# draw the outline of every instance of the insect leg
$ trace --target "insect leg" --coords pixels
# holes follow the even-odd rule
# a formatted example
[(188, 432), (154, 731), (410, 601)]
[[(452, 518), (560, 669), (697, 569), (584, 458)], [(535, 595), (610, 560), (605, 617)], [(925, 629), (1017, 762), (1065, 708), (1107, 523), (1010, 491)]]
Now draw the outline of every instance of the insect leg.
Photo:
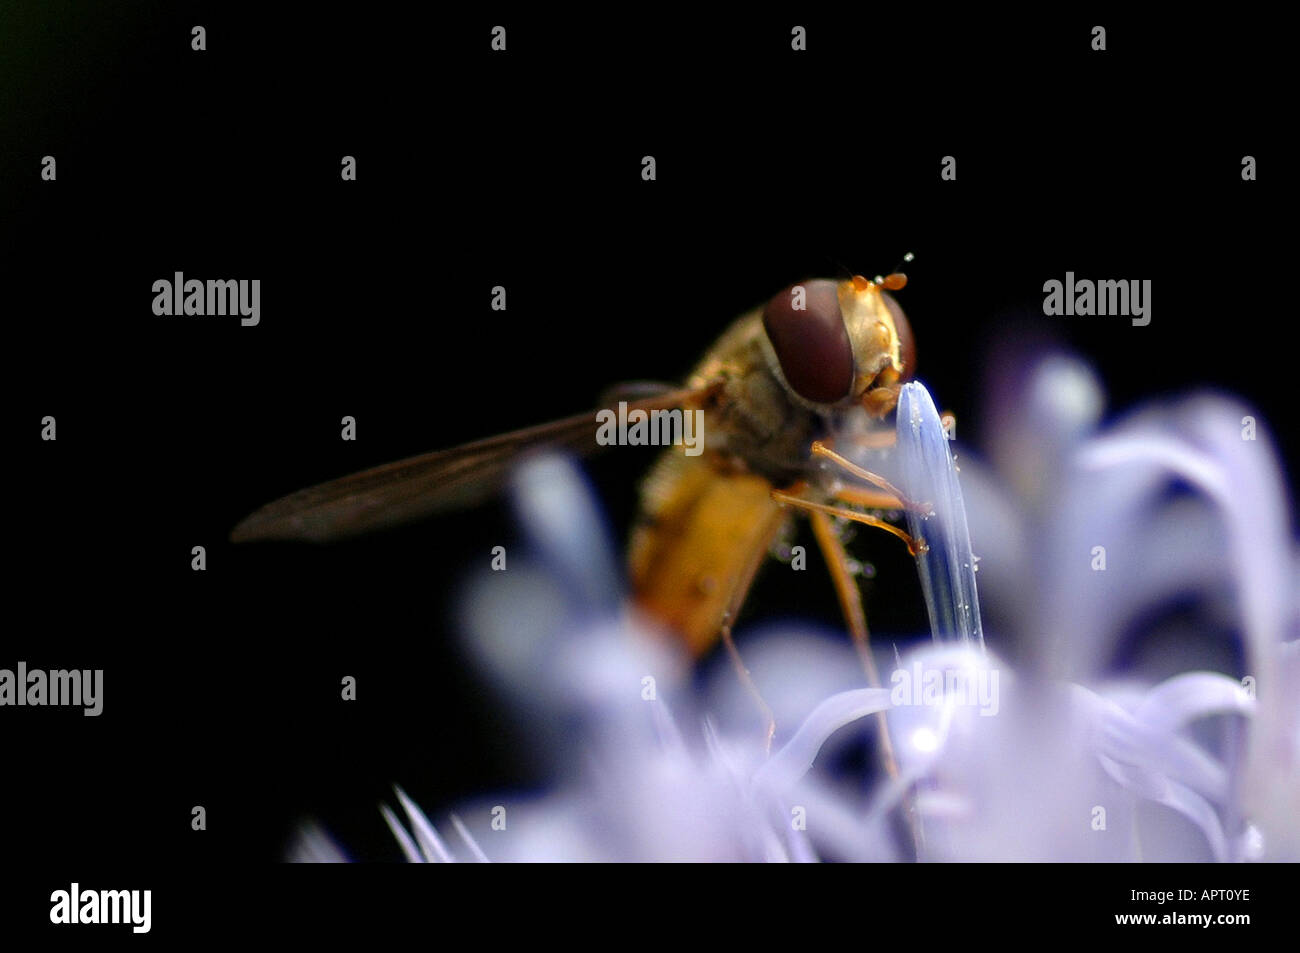
[[(869, 635), (860, 591), (848, 566), (848, 556), (827, 514), (815, 509), (809, 515), (813, 530), (826, 561), (836, 590), (841, 609), (849, 628), (870, 688), (880, 687), (879, 675), (870, 652)], [(876, 716), (881, 762), (889, 777), (896, 781), (900, 775), (889, 731), (886, 712), (880, 711)], [(903, 820), (919, 852), (921, 842), (921, 832), (916, 817), (913, 797), (909, 791), (904, 797), (900, 806)]]
[[(848, 566), (848, 556), (841, 541), (835, 532), (830, 517), (821, 511), (812, 511), (810, 521), (816, 538), (825, 559), (833, 581), (842, 612), (847, 623), (869, 686), (875, 688), (880, 687), (880, 678), (870, 651), (870, 637), (859, 588)], [(877, 719), (882, 761), (891, 778), (898, 778), (898, 769), (889, 734), (885, 712), (879, 712)]]
[(779, 490), (772, 490), (771, 495), (776, 502), (812, 512), (819, 512), (882, 529), (898, 537), (906, 543), (911, 554), (915, 556), (928, 550), (924, 540), (915, 539), (903, 530), (875, 516), (845, 507), (834, 506), (809, 500), (797, 495)]
[(861, 599), (861, 593), (848, 566), (848, 555), (835, 531), (830, 517), (823, 512), (814, 511), (809, 514), (814, 534), (825, 559), (834, 584), (842, 612), (847, 623), (870, 687), (880, 687), (879, 675), (869, 649), (870, 636)]
[(736, 577), (720, 620), (719, 634), (738, 677), (755, 702), (763, 718), (765, 735), (764, 747), (765, 753), (769, 755), (776, 728), (774, 715), (758, 689), (732, 638), (732, 625), (747, 597), (758, 570), (767, 554), (765, 547), (755, 552), (743, 570)]
[(831, 491), (833, 496), (839, 501), (850, 505), (868, 509), (885, 510), (902, 510), (906, 508), (904, 501), (894, 495), (883, 491), (857, 487), (848, 487), (842, 486)]
[(932, 510), (931, 504), (919, 503), (910, 500), (896, 487), (883, 477), (858, 466), (834, 451), (824, 441), (814, 441), (811, 447), (812, 455), (830, 461), (854, 476), (877, 487), (894, 498), (895, 502), (891, 508), (902, 508), (928, 515)]

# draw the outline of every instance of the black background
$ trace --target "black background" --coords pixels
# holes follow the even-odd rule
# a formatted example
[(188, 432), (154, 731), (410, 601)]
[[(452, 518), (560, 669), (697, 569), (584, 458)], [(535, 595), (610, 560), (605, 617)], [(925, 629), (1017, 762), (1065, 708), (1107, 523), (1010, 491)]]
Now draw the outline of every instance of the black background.
[[(0, 144), (10, 526), (4, 666), (105, 668), (105, 711), (4, 710), (6, 855), (223, 865), (278, 860), (296, 818), (317, 816), (361, 859), (399, 858), (374, 806), (397, 781), (432, 811), (471, 794), (539, 780), (521, 735), (468, 672), (449, 629), (458, 586), (470, 566), (517, 538), (500, 504), (335, 547), (227, 545), (229, 528), (257, 505), (299, 487), (384, 461), (580, 411), (619, 380), (681, 378), (731, 318), (806, 276), (885, 272), (914, 251), (903, 301), (918, 338), (921, 378), (976, 448), (989, 358), (1004, 341), (1054, 335), (1095, 362), (1116, 413), (1148, 397), (1212, 385), (1256, 404), (1293, 462), (1289, 277), (1277, 130), (1292, 122), (1274, 79), (1281, 65), (1262, 26), (1135, 22), (1112, 16), (965, 19), (893, 9), (704, 16), (636, 8), (597, 17), (302, 8), (277, 14), (233, 12), (227, 4), (16, 4), (3, 15)], [(1152, 279), (1153, 323), (1136, 329), (1124, 318), (1044, 318), (1042, 282), (1065, 274)], [(173, 275), (262, 279), (262, 321), (153, 316), (151, 283)], [(926, 626), (913, 571), (886, 542), (863, 538), (860, 552), (881, 570), (868, 604), (875, 629), (905, 638)], [(757, 587), (747, 618), (836, 617), (829, 578), (811, 572), (792, 585)], [(615, 533), (625, 533), (650, 451), (624, 451), (590, 467)], [(809, 52), (789, 51), (793, 22), (809, 27)], [(1088, 49), (1094, 19), (1109, 28), (1107, 52)], [(359, 678), (359, 702), (339, 701), (341, 675)], [(1241, 182), (1241, 156), (1257, 156), (1261, 181)], [(490, 52), (489, 29), (508, 27), (509, 52)], [(957, 156), (958, 181), (939, 181), (941, 156)], [(207, 546), (208, 571), (190, 571), (190, 546)], [(341, 156), (357, 156), (358, 182), (340, 181)], [(355, 444), (338, 439), (343, 414), (360, 422)], [(43, 415), (58, 418), (58, 442), (38, 439)], [(192, 805), (207, 807), (208, 832), (190, 831)], [(489, 310), (495, 284), (508, 287), (509, 311)], [(39, 179), (44, 154), (57, 156), (58, 182)], [(641, 156), (657, 157), (658, 181), (641, 181)], [(207, 27), (207, 51), (189, 49), (193, 24)]]

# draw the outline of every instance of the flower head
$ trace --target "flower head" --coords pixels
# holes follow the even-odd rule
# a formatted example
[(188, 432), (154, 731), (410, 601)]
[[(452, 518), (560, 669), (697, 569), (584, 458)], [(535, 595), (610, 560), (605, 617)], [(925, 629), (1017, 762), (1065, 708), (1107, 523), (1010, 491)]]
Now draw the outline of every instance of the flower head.
[[(628, 609), (600, 516), (574, 464), (551, 456), (521, 466), (512, 491), (533, 558), (479, 578), (466, 593), (462, 623), (470, 653), (527, 724), (556, 784), (542, 792), (497, 794), (462, 806), (438, 829), (402, 791), (384, 816), (409, 860), (981, 860), (1294, 859), (1300, 855), (1300, 667), (1297, 663), (1296, 557), (1280, 474), (1266, 437), (1242, 440), (1243, 407), (1218, 397), (1148, 408), (1099, 433), (1100, 391), (1087, 368), (1070, 358), (1049, 357), (1001, 395), (991, 467), (962, 452), (960, 473), (930, 396), (919, 383), (906, 386), (899, 401), (897, 477), (909, 498), (931, 504), (928, 513), (909, 513), (911, 534), (929, 545), (918, 561), (934, 640), (890, 661), (888, 686), (864, 687), (847, 643), (802, 630), (741, 641), (748, 663), (782, 730), (770, 757), (739, 711), (747, 702), (734, 677), (702, 694), (674, 643)], [(897, 761), (896, 773), (842, 771), (826, 751), (869, 738), (863, 717), (884, 711)], [(315, 831), (297, 853), (317, 860), (332, 856), (325, 835)], [(1169, 632), (1171, 650), (1153, 659), (1141, 643)], [(1199, 611), (1162, 618), (1161, 607), (1190, 601)], [(900, 809), (911, 820), (909, 836), (890, 820)]]

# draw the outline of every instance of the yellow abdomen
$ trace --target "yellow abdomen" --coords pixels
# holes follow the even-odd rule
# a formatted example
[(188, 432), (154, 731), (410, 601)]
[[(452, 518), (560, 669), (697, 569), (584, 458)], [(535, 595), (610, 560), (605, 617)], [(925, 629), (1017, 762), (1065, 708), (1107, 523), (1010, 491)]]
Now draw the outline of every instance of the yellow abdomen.
[(772, 483), (756, 474), (730, 471), (714, 456), (687, 457), (676, 449), (667, 451), (646, 480), (642, 493), (642, 511), (629, 543), (629, 569), (636, 601), (643, 609), (682, 636), (694, 656), (704, 655), (717, 641), (727, 612), (737, 608), (789, 514), (771, 499)]

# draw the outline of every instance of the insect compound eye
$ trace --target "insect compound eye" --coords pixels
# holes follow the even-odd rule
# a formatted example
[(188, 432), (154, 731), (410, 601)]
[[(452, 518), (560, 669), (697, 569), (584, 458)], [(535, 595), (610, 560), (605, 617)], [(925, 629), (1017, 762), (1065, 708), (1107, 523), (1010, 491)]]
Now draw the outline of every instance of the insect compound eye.
[(915, 377), (917, 356), (914, 336), (908, 320), (902, 309), (891, 296), (885, 293), (882, 297), (893, 320), (900, 344), (900, 358), (902, 365), (900, 380), (909, 381)]
[(851, 394), (854, 378), (854, 362), (849, 336), (840, 307), (837, 282), (822, 279), (796, 284), (774, 296), (763, 311), (763, 325), (787, 382), (798, 395), (811, 402), (825, 404), (835, 403)]

